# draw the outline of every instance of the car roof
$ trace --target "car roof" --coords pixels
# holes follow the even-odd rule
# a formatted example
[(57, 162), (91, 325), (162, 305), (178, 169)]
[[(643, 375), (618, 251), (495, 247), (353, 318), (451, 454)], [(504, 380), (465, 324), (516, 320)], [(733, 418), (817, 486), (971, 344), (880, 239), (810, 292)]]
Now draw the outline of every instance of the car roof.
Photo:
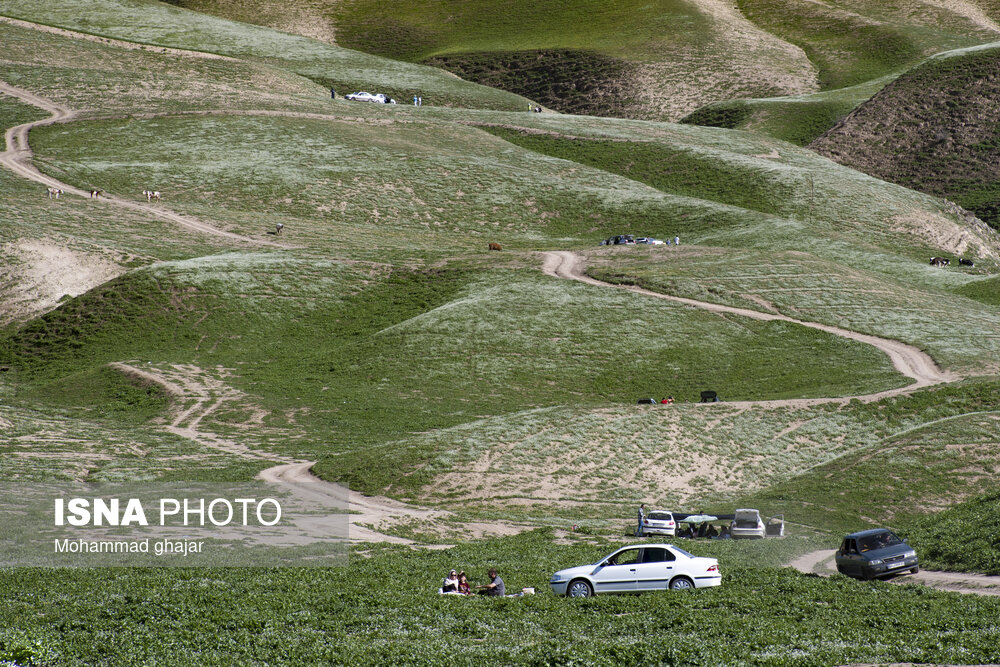
[(667, 543), (642, 543), (638, 544), (624, 545), (615, 551), (619, 551), (628, 548), (677, 548), (673, 544)]
[(874, 529), (869, 529), (849, 534), (844, 539), (854, 539), (879, 534), (886, 532), (892, 532), (885, 528), (878, 528)]

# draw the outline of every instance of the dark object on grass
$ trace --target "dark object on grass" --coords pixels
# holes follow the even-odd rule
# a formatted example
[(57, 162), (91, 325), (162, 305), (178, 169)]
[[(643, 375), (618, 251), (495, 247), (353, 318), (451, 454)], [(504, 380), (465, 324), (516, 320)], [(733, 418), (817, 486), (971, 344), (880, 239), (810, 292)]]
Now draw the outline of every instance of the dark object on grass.
[(657, 402), (652, 398), (640, 398), (637, 402), (637, 404), (657, 404)]
[(973, 267), (975, 263), (971, 260), (963, 258), (958, 259), (960, 265), (964, 266)]
[(701, 391), (701, 403), (712, 402), (721, 402), (717, 395), (717, 392), (713, 391)]

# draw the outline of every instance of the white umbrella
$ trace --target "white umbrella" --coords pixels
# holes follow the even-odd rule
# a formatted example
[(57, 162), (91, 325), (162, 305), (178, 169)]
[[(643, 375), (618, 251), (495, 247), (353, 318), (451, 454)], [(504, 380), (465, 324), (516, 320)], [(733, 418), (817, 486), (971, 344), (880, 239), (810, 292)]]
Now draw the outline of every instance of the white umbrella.
[(686, 522), (693, 523), (699, 523), (719, 520), (716, 516), (704, 514), (697, 515), (691, 515), (680, 521)]

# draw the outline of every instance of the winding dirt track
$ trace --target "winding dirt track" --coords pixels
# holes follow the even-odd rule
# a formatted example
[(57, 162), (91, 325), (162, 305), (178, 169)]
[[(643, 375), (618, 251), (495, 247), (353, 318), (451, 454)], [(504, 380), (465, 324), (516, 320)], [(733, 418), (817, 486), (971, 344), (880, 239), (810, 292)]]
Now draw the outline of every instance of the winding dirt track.
[[(1000, 576), (922, 570), (915, 575), (902, 575), (889, 580), (894, 583), (918, 583), (941, 590), (963, 593), (992, 596), (1000, 596)], [(830, 576), (837, 573), (833, 562), (835, 550), (820, 550), (808, 553), (790, 562), (789, 566), (803, 573)]]
[(746, 406), (782, 406), (797, 407), (833, 403), (846, 403), (853, 399), (869, 402), (914, 391), (918, 389), (938, 384), (956, 381), (960, 378), (939, 368), (930, 356), (913, 346), (897, 341), (859, 333), (827, 325), (799, 320), (787, 316), (728, 306), (668, 295), (635, 286), (614, 284), (601, 281), (586, 275), (583, 257), (568, 251), (551, 251), (544, 253), (543, 273), (554, 277), (573, 280), (595, 286), (620, 289), (651, 297), (670, 301), (722, 314), (733, 314), (764, 321), (784, 321), (819, 330), (874, 346), (888, 355), (894, 366), (900, 373), (914, 380), (912, 384), (901, 388), (870, 394), (854, 396), (807, 399), (794, 399), (759, 401), (727, 402), (727, 405)]
[[(735, 314), (760, 320), (783, 320), (873, 345), (886, 353), (900, 372), (915, 381), (903, 388), (861, 396), (752, 402), (742, 403), (748, 405), (805, 406), (826, 403), (843, 403), (853, 398), (871, 401), (958, 379), (938, 368), (930, 357), (914, 347), (895, 341), (857, 333), (825, 325), (801, 321), (786, 316), (708, 303), (657, 293), (637, 287), (614, 285), (593, 279), (584, 273), (582, 258), (571, 252), (544, 252), (543, 272), (554, 277), (574, 280), (592, 285), (622, 289), (719, 313)], [(338, 499), (344, 499), (345, 488), (316, 478), (310, 470), (314, 462), (292, 460), (253, 450), (197, 428), (201, 419), (216, 409), (224, 399), (196, 393), (194, 405), (176, 416), (167, 429), (215, 449), (248, 458), (278, 460), (283, 462), (262, 472), (260, 478), (275, 484), (294, 483), (293, 488), (309, 487), (311, 493)], [(51, 117), (9, 128), (5, 134), (5, 150), (0, 155), (0, 165), (25, 178), (76, 196), (89, 197), (88, 193), (39, 172), (32, 163), (28, 135), (32, 128), (73, 120), (79, 113), (25, 90), (0, 82), (0, 91), (49, 112)], [(351, 539), (355, 541), (388, 541), (406, 543), (410, 541), (377, 533), (363, 524), (378, 525), (383, 519), (401, 517), (428, 520), (442, 518), (446, 513), (409, 506), (387, 498), (367, 497), (352, 493), (350, 497), (351, 521)], [(256, 246), (288, 247), (280, 244), (235, 234), (194, 219), (154, 206), (106, 195), (101, 201), (161, 218), (193, 231)], [(160, 384), (181, 397), (192, 398), (189, 388), (176, 385), (163, 376), (124, 364), (118, 364), (120, 370), (144, 377)], [(194, 57), (213, 57), (195, 52)]]
[[(28, 143), (28, 133), (34, 128), (73, 120), (79, 113), (27, 91), (0, 81), (0, 92), (47, 111), (52, 114), (49, 118), (22, 124), (8, 129), (5, 134), (5, 150), (0, 155), (0, 165), (29, 180), (62, 190), (67, 194), (88, 198), (90, 194), (38, 171), (31, 162), (32, 152)], [(136, 202), (105, 193), (99, 201), (163, 219), (193, 231), (251, 245), (285, 248), (289, 246), (265, 240), (248, 237), (223, 230), (196, 219), (178, 214), (151, 204)]]

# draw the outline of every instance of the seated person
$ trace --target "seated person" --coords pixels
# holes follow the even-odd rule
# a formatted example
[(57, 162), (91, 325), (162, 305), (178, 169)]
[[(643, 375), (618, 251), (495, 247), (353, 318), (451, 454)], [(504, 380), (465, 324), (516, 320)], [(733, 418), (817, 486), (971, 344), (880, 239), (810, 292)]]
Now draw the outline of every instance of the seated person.
[(731, 534), (729, 526), (723, 526), (721, 528), (719, 534), (719, 539), (731, 539)]
[(719, 532), (714, 525), (709, 525), (706, 535), (709, 539), (717, 538), (719, 536)]
[(505, 593), (505, 585), (501, 577), (500, 578), (496, 569), (491, 568), (488, 572), (491, 582), (488, 584), (478, 586), (478, 593), (483, 595), (504, 597)]
[(441, 592), (444, 593), (459, 593), (459, 580), (457, 571), (453, 569), (443, 581)]
[(467, 579), (464, 571), (459, 574), (458, 592), (464, 595), (472, 595), (471, 587)]
[(697, 531), (697, 537), (702, 538), (707, 536), (708, 528), (708, 522), (703, 522), (699, 527)]

